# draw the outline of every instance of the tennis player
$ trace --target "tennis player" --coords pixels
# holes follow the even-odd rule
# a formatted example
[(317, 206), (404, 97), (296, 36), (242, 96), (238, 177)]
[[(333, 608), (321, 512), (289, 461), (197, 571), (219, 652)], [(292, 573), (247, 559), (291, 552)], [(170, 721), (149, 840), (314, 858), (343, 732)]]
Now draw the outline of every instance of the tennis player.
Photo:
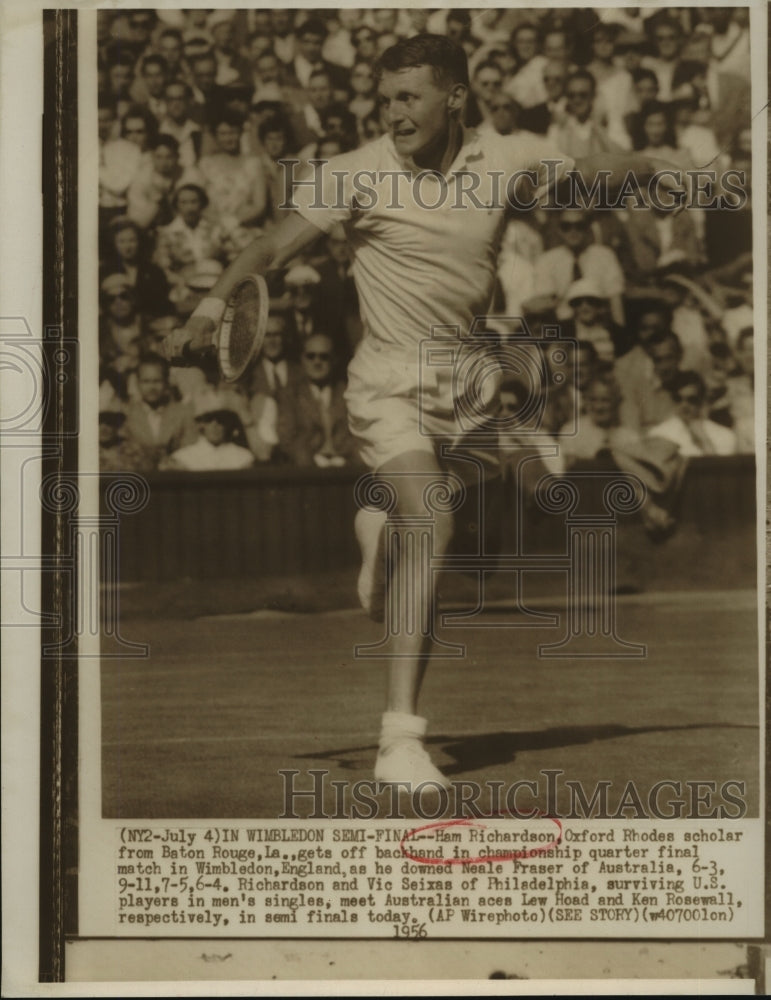
[[(446, 37), (424, 33), (394, 45), (382, 55), (378, 68), (378, 94), (387, 134), (362, 147), (318, 165), (314, 177), (296, 186), (293, 206), (279, 226), (250, 245), (224, 273), (168, 348), (176, 356), (209, 348), (231, 289), (244, 276), (282, 267), (339, 223), (344, 226), (354, 254), (353, 270), (365, 331), (348, 371), (347, 403), (350, 426), (365, 464), (396, 490), (398, 515), (425, 516), (424, 492), (427, 482), (447, 475), (447, 445), (473, 451), (473, 441), (461, 441), (451, 365), (419, 384), (420, 345), (438, 324), (468, 331), (473, 318), (487, 313), (493, 290), (498, 245), (506, 219), (508, 180), (522, 171), (537, 169), (537, 193), (575, 167), (589, 187), (600, 170), (611, 171), (617, 184), (633, 169), (641, 179), (652, 174), (657, 166), (631, 153), (612, 163), (609, 155), (576, 164), (540, 136), (481, 133), (463, 127), (464, 107), (469, 84), (464, 50)], [(374, 778), (384, 783), (403, 783), (414, 789), (426, 782), (449, 784), (423, 748), (427, 722), (416, 712), (430, 647), (425, 628), (401, 629), (395, 637)], [(361, 509), (355, 524), (364, 559), (358, 587), (363, 606), (374, 617), (381, 617), (387, 581), (397, 567), (385, 567), (381, 547), (385, 515)], [(452, 514), (434, 514), (434, 554), (445, 553), (453, 533)], [(435, 588), (424, 580), (413, 581), (422, 620), (432, 613)], [(474, 402), (481, 424), (498, 403), (492, 390), (489, 399)], [(489, 453), (477, 456), (487, 469), (497, 457)]]

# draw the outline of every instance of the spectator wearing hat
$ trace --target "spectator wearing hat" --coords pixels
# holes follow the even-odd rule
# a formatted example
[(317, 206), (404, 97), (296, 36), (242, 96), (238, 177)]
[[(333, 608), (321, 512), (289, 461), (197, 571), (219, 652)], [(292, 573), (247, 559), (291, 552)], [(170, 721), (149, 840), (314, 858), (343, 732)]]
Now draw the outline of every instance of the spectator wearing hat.
[(134, 441), (126, 439), (123, 428), (126, 418), (124, 412), (113, 410), (100, 410), (98, 419), (99, 427), (99, 467), (102, 472), (137, 472), (143, 474), (154, 471), (153, 453)]
[(601, 362), (612, 366), (617, 358), (627, 352), (632, 345), (625, 329), (612, 322), (607, 315), (607, 299), (591, 279), (582, 278), (572, 284), (567, 292), (566, 299), (573, 313), (572, 320), (563, 326), (563, 334), (580, 342), (585, 341), (592, 343)]
[(197, 432), (192, 413), (187, 405), (172, 401), (169, 382), (169, 364), (158, 354), (147, 354), (140, 357), (136, 372), (136, 378), (139, 398), (129, 402), (125, 408), (126, 422), (124, 428), (127, 439), (151, 452), (154, 457), (154, 467), (158, 466), (161, 459), (179, 448), (196, 440)]
[(146, 258), (143, 245), (143, 234), (137, 224), (126, 216), (121, 216), (112, 220), (108, 228), (108, 245), (104, 254), (105, 261), (101, 273), (101, 280), (111, 274), (123, 274), (133, 286), (137, 311), (141, 314), (149, 317), (164, 315), (170, 311), (169, 293), (170, 286), (162, 269)]
[(185, 169), (194, 167), (200, 155), (202, 134), (200, 125), (191, 116), (192, 91), (188, 84), (177, 79), (167, 84), (164, 91), (164, 98), (167, 112), (160, 122), (159, 133), (172, 136), (177, 142), (179, 147), (179, 163)]
[(219, 228), (204, 214), (208, 204), (208, 197), (202, 186), (193, 184), (183, 184), (173, 193), (172, 204), (175, 214), (170, 224), (158, 228), (155, 261), (165, 271), (169, 282), (179, 285), (194, 273), (202, 261), (220, 258), (225, 261), (225, 246), (224, 237)]
[(568, 291), (573, 283), (582, 278), (590, 279), (603, 299), (608, 299), (612, 319), (620, 326), (624, 325), (623, 295), (625, 284), (624, 275), (616, 255), (610, 247), (593, 242), (590, 215), (584, 211), (565, 208), (559, 216), (559, 236), (562, 244), (544, 252), (535, 262), (534, 295), (553, 295), (557, 301), (557, 315), (559, 319), (571, 318), (571, 310), (566, 298)]
[(331, 337), (321, 334), (312, 334), (305, 342), (301, 356), (304, 377), (292, 386), (281, 392), (278, 397), (278, 437), (281, 450), (295, 465), (325, 467), (346, 465), (355, 460), (356, 452), (354, 443), (349, 431), (344, 395), (344, 383), (334, 379), (335, 362)]
[(238, 470), (248, 468), (254, 464), (254, 456), (246, 445), (246, 437), (241, 419), (235, 411), (224, 405), (225, 401), (215, 393), (210, 393), (199, 398), (196, 403), (195, 414), (198, 436), (195, 441), (174, 451), (160, 466), (165, 470), (208, 471)]
[(703, 380), (698, 373), (690, 371), (677, 372), (668, 385), (673, 401), (674, 412), (665, 420), (648, 429), (648, 438), (661, 438), (675, 443), (682, 457), (694, 457), (704, 455), (729, 455), (737, 452), (736, 437), (732, 430), (705, 418), (703, 414), (706, 397), (706, 388)]
[(171, 293), (170, 298), (175, 307), (178, 318), (185, 318), (189, 316), (199, 303), (211, 289), (223, 271), (223, 266), (218, 260), (209, 259), (197, 262), (190, 270), (184, 281), (176, 284)]
[(127, 192), (127, 215), (143, 230), (170, 223), (174, 215), (172, 204), (173, 193), (179, 186), (187, 183), (200, 184), (202, 179), (196, 167), (183, 169), (179, 162), (179, 143), (169, 135), (160, 135), (153, 143), (151, 160), (139, 169)]
[(215, 82), (217, 86), (226, 87), (234, 84), (251, 85), (251, 68), (248, 61), (239, 56), (234, 39), (234, 10), (215, 10), (210, 13), (207, 20), (207, 28), (213, 40), (212, 52), (217, 64)]
[(229, 243), (228, 255), (231, 259), (254, 239), (256, 227), (263, 221), (268, 205), (268, 185), (261, 163), (256, 157), (243, 155), (240, 145), (244, 119), (231, 113), (222, 112), (213, 123), (213, 134), (216, 144), (216, 152), (200, 158), (199, 167), (209, 200), (209, 215), (212, 220), (219, 223)]

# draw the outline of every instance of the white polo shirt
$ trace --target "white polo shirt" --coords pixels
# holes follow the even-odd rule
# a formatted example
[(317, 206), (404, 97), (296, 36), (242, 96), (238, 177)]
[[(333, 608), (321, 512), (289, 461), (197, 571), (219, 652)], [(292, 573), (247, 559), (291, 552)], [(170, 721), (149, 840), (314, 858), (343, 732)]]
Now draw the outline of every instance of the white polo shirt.
[(463, 144), (445, 179), (425, 171), (413, 178), (399, 158), (388, 134), (354, 151), (329, 160), (316, 174), (316, 187), (296, 186), (293, 200), (300, 214), (326, 233), (337, 223), (344, 223), (354, 254), (353, 274), (359, 296), (365, 339), (372, 337), (384, 345), (412, 346), (429, 336), (435, 325), (458, 326), (464, 335), (475, 316), (486, 314), (492, 298), (497, 254), (505, 222), (506, 181), (518, 170), (537, 169), (543, 160), (560, 160), (559, 175), (573, 167), (573, 161), (561, 155), (551, 143), (536, 135), (504, 136), (465, 130)]
[[(434, 439), (459, 440), (463, 431), (456, 418), (458, 395), (467, 393), (466, 383), (454, 385), (453, 372), (458, 356), (444, 366), (420, 367), (421, 348), (437, 326), (456, 328), (464, 338), (475, 318), (488, 314), (494, 287), (497, 255), (506, 219), (507, 183), (517, 171), (536, 170), (539, 187), (547, 178), (543, 160), (556, 161), (551, 169), (555, 178), (573, 167), (573, 161), (561, 155), (549, 141), (529, 133), (513, 137), (465, 130), (462, 147), (445, 177), (424, 171), (414, 176), (399, 158), (389, 135), (334, 159), (318, 168), (314, 185), (295, 188), (294, 202), (303, 217), (327, 233), (336, 223), (344, 224), (354, 255), (353, 272), (363, 323), (363, 336), (348, 370), (348, 386), (345, 396), (350, 426), (364, 462), (375, 470), (402, 453), (434, 450)], [(481, 422), (495, 392), (494, 378), (485, 380), (485, 399), (474, 406)]]

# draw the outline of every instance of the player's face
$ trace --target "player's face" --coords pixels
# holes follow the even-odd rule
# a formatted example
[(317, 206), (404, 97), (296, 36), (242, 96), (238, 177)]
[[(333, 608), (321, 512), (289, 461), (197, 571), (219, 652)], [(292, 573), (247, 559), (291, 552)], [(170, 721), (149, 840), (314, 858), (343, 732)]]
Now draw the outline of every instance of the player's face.
[(170, 67), (176, 68), (181, 63), (182, 53), (182, 46), (179, 40), (172, 36), (164, 36), (159, 43), (159, 52), (166, 60)]
[(520, 62), (526, 63), (536, 55), (538, 46), (537, 34), (532, 29), (522, 29), (516, 35), (513, 41), (513, 48)]
[(111, 136), (115, 120), (115, 114), (111, 108), (100, 108), (98, 111), (98, 133), (100, 140), (107, 141)]
[(653, 78), (643, 77), (634, 84), (635, 91), (638, 99), (641, 104), (654, 100), (658, 95), (658, 82)]
[(439, 147), (446, 141), (449, 125), (448, 94), (446, 89), (436, 84), (430, 66), (419, 66), (383, 73), (378, 90), (384, 122), (392, 137), (397, 151), (402, 156), (414, 158)]

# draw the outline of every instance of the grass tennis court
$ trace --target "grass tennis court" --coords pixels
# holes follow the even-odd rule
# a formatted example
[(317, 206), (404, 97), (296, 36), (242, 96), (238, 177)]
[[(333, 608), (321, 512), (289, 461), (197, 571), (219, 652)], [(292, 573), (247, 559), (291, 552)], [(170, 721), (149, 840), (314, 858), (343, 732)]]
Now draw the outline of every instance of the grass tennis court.
[[(420, 706), (430, 721), (428, 742), (434, 760), (453, 780), (500, 781), (536, 780), (542, 770), (559, 769), (590, 792), (599, 781), (611, 781), (618, 794), (633, 779), (643, 796), (656, 781), (745, 781), (748, 815), (758, 815), (757, 613), (752, 590), (653, 592), (618, 598), (618, 628), (623, 638), (648, 644), (648, 657), (636, 660), (543, 660), (536, 653), (538, 644), (559, 638), (555, 630), (535, 628), (454, 628), (451, 639), (467, 644), (467, 657), (431, 663)], [(121, 627), (125, 638), (150, 644), (150, 658), (102, 661), (103, 812), (106, 817), (187, 818), (275, 818), (284, 811), (283, 782), (277, 771), (328, 768), (330, 781), (370, 779), (385, 682), (385, 661), (354, 658), (353, 646), (379, 640), (384, 629), (353, 609), (339, 608), (309, 614), (270, 610), (184, 618), (134, 615)], [(493, 610), (497, 619), (518, 620), (504, 605)], [(353, 586), (353, 575), (339, 584), (341, 592)], [(297, 786), (310, 787), (310, 777), (300, 775)], [(558, 808), (569, 808), (561, 787)]]

